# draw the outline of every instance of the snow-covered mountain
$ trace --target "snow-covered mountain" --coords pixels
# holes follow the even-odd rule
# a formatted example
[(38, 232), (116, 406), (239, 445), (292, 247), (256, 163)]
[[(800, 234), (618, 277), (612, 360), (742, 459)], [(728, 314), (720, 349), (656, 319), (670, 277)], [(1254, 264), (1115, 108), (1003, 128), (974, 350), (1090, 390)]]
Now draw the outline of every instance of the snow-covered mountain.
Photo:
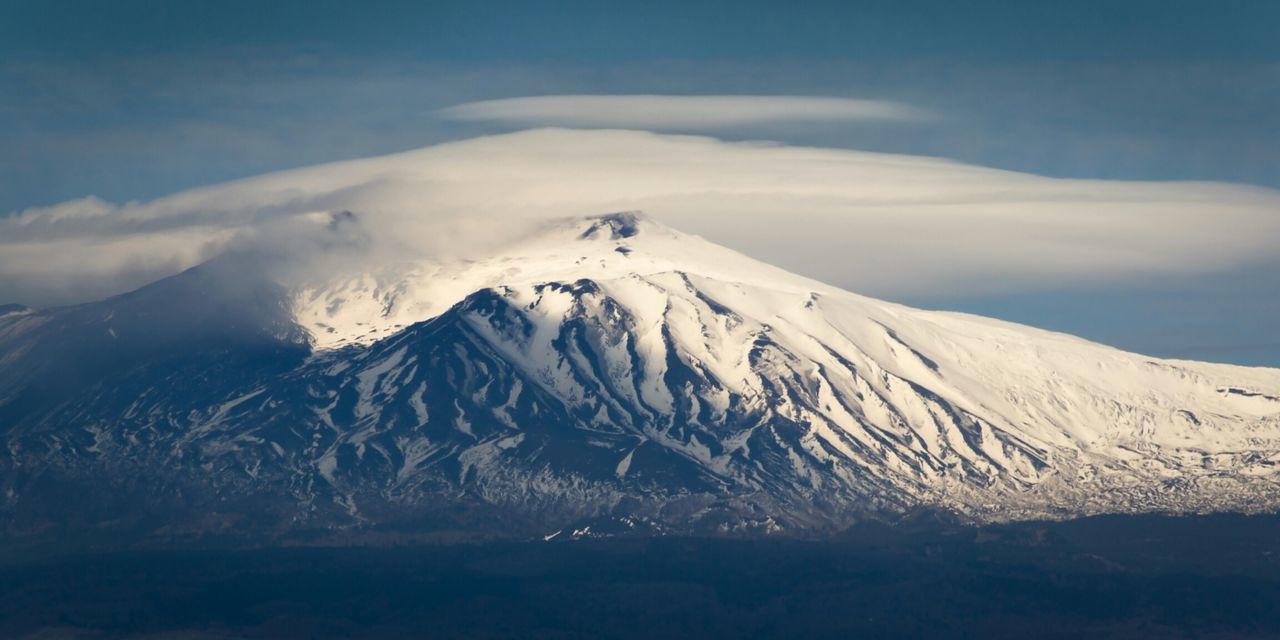
[(1077, 516), (1107, 512), (1266, 510), (1280, 509), (1280, 370), (1154, 359), (1048, 331), (962, 314), (921, 311), (856, 295), (775, 268), (630, 212), (556, 222), (482, 260), (420, 261), (284, 284), (223, 258), (115, 299), (61, 309), (0, 308), (0, 476), (7, 535), (123, 523), (166, 533), (340, 529), (554, 535), (579, 525), (703, 532), (824, 531), (873, 517), (893, 518), (920, 509), (943, 510), (974, 521)]

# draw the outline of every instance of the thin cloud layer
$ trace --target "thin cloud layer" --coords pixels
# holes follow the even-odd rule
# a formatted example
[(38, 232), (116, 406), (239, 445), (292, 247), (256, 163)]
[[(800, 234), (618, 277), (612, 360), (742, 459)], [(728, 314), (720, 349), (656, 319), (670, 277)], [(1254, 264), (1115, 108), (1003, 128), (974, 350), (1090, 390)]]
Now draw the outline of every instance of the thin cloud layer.
[(495, 122), (519, 126), (548, 126), (654, 129), (692, 129), (713, 130), (771, 123), (862, 121), (889, 121), (912, 122), (928, 120), (933, 117), (923, 110), (904, 104), (887, 101), (805, 96), (701, 95), (697, 96), (648, 95), (553, 95), (472, 102), (440, 110), (438, 114), (454, 120)]
[(1280, 236), (1280, 192), (1215, 183), (1145, 183), (1053, 179), (930, 158), (767, 144), (730, 143), (712, 138), (633, 131), (541, 129), (443, 144), (401, 154), (309, 167), (183, 192), (149, 202), (114, 205), (89, 197), (0, 219), (0, 300), (42, 305), (77, 301), (118, 293), (246, 243), (317, 269), (339, 264), (333, 242), (308, 239), (333, 230), (333, 212), (354, 211), (357, 242), (367, 261), (480, 254), (547, 218), (641, 208), (665, 222), (790, 269), (856, 291), (883, 296), (1032, 290), (1058, 284), (1106, 281), (1153, 275), (1207, 272), (1271, 258)]

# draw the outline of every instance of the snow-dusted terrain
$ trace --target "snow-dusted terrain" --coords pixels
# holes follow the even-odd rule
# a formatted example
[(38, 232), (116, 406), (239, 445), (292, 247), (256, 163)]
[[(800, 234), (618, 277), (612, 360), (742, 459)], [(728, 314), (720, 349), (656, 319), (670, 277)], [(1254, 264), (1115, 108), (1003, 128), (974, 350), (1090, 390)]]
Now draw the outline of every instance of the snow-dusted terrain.
[[(633, 213), (556, 221), (482, 260), (418, 261), (287, 284), (227, 275), (227, 265), (210, 264), (104, 302), (47, 311), (0, 308), (0, 433), (5, 441), (3, 507), (11, 535), (118, 518), (97, 496), (143, 496), (158, 526), (169, 532), (348, 527), (579, 534), (603, 525), (661, 531), (762, 532), (828, 530), (862, 519), (936, 508), (976, 521), (1078, 516), (1108, 512), (1270, 510), (1280, 508), (1280, 370), (1153, 359), (1065, 335), (968, 315), (922, 311), (863, 297), (791, 274)], [(67, 486), (83, 487), (102, 514), (80, 504), (49, 504)]]

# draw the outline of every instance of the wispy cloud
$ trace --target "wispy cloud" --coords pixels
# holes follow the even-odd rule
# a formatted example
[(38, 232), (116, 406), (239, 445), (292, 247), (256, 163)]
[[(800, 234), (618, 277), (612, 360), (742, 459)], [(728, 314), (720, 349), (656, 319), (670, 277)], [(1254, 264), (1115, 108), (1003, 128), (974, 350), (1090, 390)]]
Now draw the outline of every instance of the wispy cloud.
[(520, 126), (547, 126), (664, 129), (721, 129), (754, 124), (800, 122), (880, 121), (916, 122), (933, 119), (932, 114), (912, 106), (888, 101), (808, 96), (712, 95), (685, 96), (671, 95), (549, 95), (472, 102), (440, 110), (439, 115), (456, 120), (496, 122)]
[(731, 143), (713, 138), (614, 130), (540, 129), (437, 145), (405, 153), (311, 167), (187, 191), (148, 202), (117, 205), (87, 198), (0, 219), (0, 299), (37, 303), (64, 302), (114, 293), (189, 265), (245, 239), (311, 260), (324, 260), (314, 243), (294, 240), (322, 227), (327, 212), (349, 210), (359, 214), (361, 243), (382, 256), (480, 252), (544, 218), (642, 208), (661, 220), (782, 266), (855, 291), (887, 296), (1029, 290), (1063, 283), (1107, 281), (1132, 276), (1197, 273), (1271, 259), (1280, 240), (1280, 192), (1215, 183), (1161, 183), (1055, 179), (923, 157), (772, 144)]

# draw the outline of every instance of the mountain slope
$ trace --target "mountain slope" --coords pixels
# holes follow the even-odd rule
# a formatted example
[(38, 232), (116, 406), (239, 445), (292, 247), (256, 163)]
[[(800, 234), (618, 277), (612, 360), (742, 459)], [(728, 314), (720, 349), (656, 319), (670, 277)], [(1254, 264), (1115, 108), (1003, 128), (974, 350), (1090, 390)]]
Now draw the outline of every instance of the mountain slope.
[[(766, 532), (832, 529), (869, 517), (893, 517), (926, 507), (981, 521), (1117, 512), (1275, 509), (1280, 503), (1280, 370), (1155, 360), (1067, 336), (972, 316), (920, 311), (848, 293), (774, 268), (631, 213), (558, 222), (484, 260), (418, 263), (254, 291), (254, 309), (282, 309), (294, 324), (281, 328), (276, 313), (255, 313), (253, 332), (282, 353), (294, 353), (300, 331), (311, 337), (310, 357), (247, 358), (262, 342), (221, 342), (216, 361), (200, 361), (164, 342), (130, 371), (135, 380), (97, 379), (55, 403), (29, 404), (21, 374), (6, 374), (5, 489), (14, 534), (61, 521), (43, 504), (65, 484), (114, 486), (158, 505), (158, 522), (172, 530), (395, 527), (545, 533), (586, 521), (674, 531)], [(0, 315), (0, 352), (10, 358), (67, 331), (64, 311)], [(152, 366), (156, 360), (229, 367), (214, 376)], [(99, 313), (95, 331), (113, 330), (111, 317)], [(143, 291), (187, 290), (179, 281)], [(114, 308), (117, 298), (88, 308)]]

